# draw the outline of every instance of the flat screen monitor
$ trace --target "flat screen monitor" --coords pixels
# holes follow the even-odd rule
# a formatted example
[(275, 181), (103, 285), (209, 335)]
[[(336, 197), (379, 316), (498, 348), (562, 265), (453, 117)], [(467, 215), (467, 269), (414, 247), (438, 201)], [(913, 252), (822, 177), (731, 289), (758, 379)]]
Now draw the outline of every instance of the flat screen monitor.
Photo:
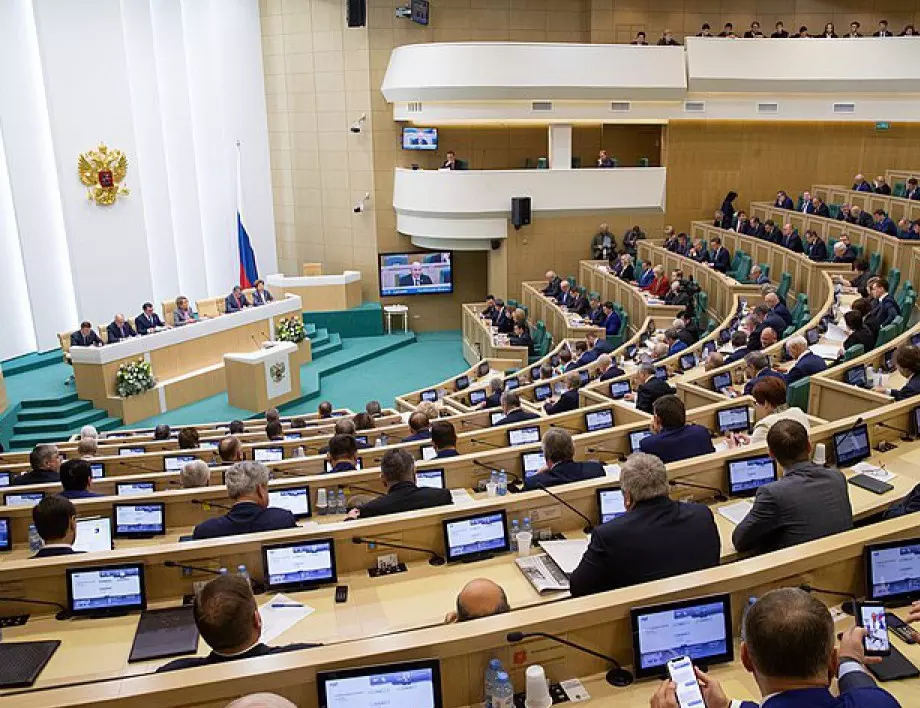
[(498, 411), (490, 413), (490, 421), (491, 425), (495, 425), (505, 417), (504, 411)]
[(750, 427), (749, 407), (745, 406), (738, 406), (719, 410), (717, 413), (718, 429), (723, 432), (731, 432), (748, 431)]
[(629, 439), (631, 452), (635, 452), (640, 450), (640, 444), (643, 439), (652, 435), (651, 430), (647, 428), (642, 430), (629, 433)]
[(728, 488), (730, 496), (749, 496), (754, 495), (759, 487), (777, 480), (778, 474), (776, 463), (768, 454), (727, 461)]
[(165, 502), (149, 502), (136, 504), (122, 503), (114, 503), (113, 508), (115, 529), (113, 534), (117, 538), (132, 538), (165, 535), (166, 530), (165, 511)]
[(491, 367), (488, 361), (483, 361), (478, 365), (476, 374), (479, 379), (486, 376), (491, 372)]
[(421, 253), (391, 253), (379, 254), (380, 293), (382, 297), (397, 297), (415, 295), (453, 293), (452, 253), (448, 251), (428, 251)]
[(76, 520), (76, 534), (75, 541), (72, 547), (74, 551), (85, 552), (92, 552), (109, 551), (113, 549), (111, 519), (107, 517), (94, 517)]
[(267, 589), (276, 590), (307, 589), (337, 581), (336, 563), (333, 539), (321, 539), (273, 545), (262, 547), (264, 576)]
[(416, 470), (416, 483), (418, 487), (424, 487), (440, 489), (444, 489), (444, 469), (422, 469)]
[(470, 401), (471, 405), (478, 405), (484, 402), (487, 397), (486, 391), (483, 389), (476, 389), (470, 392)]
[(805, 335), (806, 340), (809, 346), (813, 346), (817, 344), (820, 340), (820, 331), (817, 327), (813, 327), (806, 330)]
[(627, 394), (631, 392), (631, 385), (629, 380), (622, 380), (620, 381), (615, 381), (610, 383), (609, 392), (610, 396), (615, 400), (620, 400)]
[(541, 438), (539, 426), (529, 426), (515, 429), (508, 430), (508, 442), (509, 446), (516, 446), (529, 444), (539, 442)]
[(319, 708), (363, 708), (373, 706), (403, 706), (415, 708), (443, 708), (439, 661), (433, 659), (369, 667), (363, 667), (316, 673)]
[(194, 455), (178, 455), (174, 456), (168, 456), (164, 458), (164, 464), (166, 472), (179, 472), (186, 463), (194, 461), (198, 458)]
[(12, 539), (10, 518), (4, 517), (0, 519), (0, 552), (3, 552), (12, 550)]
[(45, 497), (45, 492), (23, 492), (21, 493), (8, 493), (5, 495), (4, 502), (6, 506), (35, 506)]
[(867, 545), (864, 550), (865, 556), (867, 599), (871, 601), (880, 601), (890, 606), (898, 606), (907, 605), (920, 598), (920, 537)]
[(626, 358), (630, 359), (634, 358), (638, 350), (638, 346), (635, 344), (631, 344), (627, 346), (625, 353)]
[(437, 458), (437, 452), (433, 445), (421, 445), (420, 448), (421, 455), (421, 459), (426, 460), (431, 460)]
[(717, 343), (713, 341), (709, 341), (703, 344), (702, 353), (704, 357), (708, 355), (717, 351)]
[(271, 446), (273, 447), (257, 448), (254, 449), (254, 460), (258, 462), (278, 462), (283, 460), (284, 456), (284, 449), (280, 446)]
[(733, 643), (730, 596), (726, 594), (641, 608), (631, 609), (631, 617), (636, 678), (643, 678), (664, 675), (669, 660), (683, 656), (687, 656), (696, 662), (708, 665), (733, 661)]
[(284, 440), (297, 440), (301, 438), (301, 433), (297, 432), (288, 432), (283, 435)]
[(844, 379), (847, 384), (863, 388), (867, 387), (867, 376), (864, 364), (847, 368), (844, 373)]
[(8, 472), (0, 472), (0, 487), (6, 487), (11, 485), (12, 473)]
[(613, 411), (609, 409), (604, 410), (589, 412), (585, 414), (585, 425), (588, 432), (593, 432), (599, 430), (611, 428), (614, 426)]
[(368, 435), (355, 435), (354, 438), (358, 447), (367, 446), (368, 444)]
[(618, 488), (601, 488), (597, 490), (597, 498), (600, 522), (602, 524), (625, 514), (626, 510), (624, 496), (622, 490)]
[(105, 477), (105, 463), (90, 463), (91, 471), (91, 475), (92, 479), (100, 479)]
[(524, 479), (528, 479), (538, 473), (546, 464), (543, 451), (530, 452), (522, 453), (521, 458), (521, 462)]
[(420, 397), (422, 401), (431, 402), (437, 402), (438, 398), (437, 391), (433, 389), (429, 389), (421, 392)]
[(679, 361), (679, 365), (683, 373), (692, 369), (696, 366), (696, 357), (694, 353), (688, 353), (680, 356)]
[[(329, 473), (333, 471), (334, 466), (327, 458), (324, 462), (324, 472)], [(363, 469), (363, 462), (361, 458), (358, 458), (355, 465), (356, 469), (361, 470)]]
[(668, 370), (666, 366), (660, 365), (655, 367), (655, 375), (658, 379), (665, 380), (668, 378)]
[(125, 483), (116, 483), (116, 495), (121, 496), (127, 496), (151, 494), (155, 492), (155, 482), (127, 482)]
[(589, 383), (591, 379), (590, 372), (587, 370), (580, 370), (579, 373), (580, 384), (585, 385)]
[(143, 564), (123, 564), (110, 566), (74, 568), (67, 569), (68, 609), (72, 615), (79, 616), (114, 613), (118, 614), (130, 611), (146, 609), (146, 599)]
[(199, 442), (199, 449), (218, 449), (219, 445), (219, 441), (209, 440), (203, 440)]
[(516, 378), (512, 377), (505, 381), (505, 389), (510, 391), (516, 389), (520, 387), (520, 381)]
[(912, 346), (920, 346), (920, 334), (915, 334), (911, 337), (910, 342)]
[(895, 366), (893, 357), (895, 350), (892, 349), (885, 352), (884, 357), (884, 367), (885, 371), (891, 373), (895, 371)]
[(462, 375), (454, 380), (455, 387), (457, 391), (461, 391), (467, 388), (470, 384), (470, 379), (468, 375)]
[(296, 519), (307, 518), (311, 516), (310, 492), (308, 485), (288, 488), (269, 490), (269, 506), (273, 507), (286, 509), (292, 513)]
[(414, 151), (436, 151), (438, 147), (438, 128), (404, 126), (402, 132), (402, 149)]
[(461, 518), (443, 520), (444, 542), (448, 562), (510, 551), (505, 510), (499, 510)]
[(552, 397), (552, 393), (553, 393), (551, 385), (547, 384), (542, 384), (534, 387), (534, 396), (536, 401), (541, 402)]
[(146, 448), (141, 446), (132, 447), (126, 448), (123, 447), (119, 449), (119, 456), (125, 456), (140, 455), (146, 453)]
[(530, 378), (532, 382), (540, 379), (541, 367), (539, 366), (535, 366), (530, 369)]
[(732, 333), (730, 329), (726, 328), (727, 329), (720, 330), (718, 337), (719, 337), (719, 342), (724, 345), (728, 343), (731, 339)]
[(429, 0), (411, 0), (410, 5), (410, 18), (412, 22), (424, 26), (428, 26), (429, 22), (429, 17), (430, 5)]
[(730, 372), (726, 372), (724, 373), (717, 374), (712, 377), (712, 386), (714, 391), (721, 391), (726, 388), (729, 388), (732, 384), (732, 377)]
[(870, 456), (871, 452), (868, 429), (866, 423), (841, 432), (835, 433), (833, 437), (833, 449), (836, 462), (838, 467), (845, 467), (854, 465)]

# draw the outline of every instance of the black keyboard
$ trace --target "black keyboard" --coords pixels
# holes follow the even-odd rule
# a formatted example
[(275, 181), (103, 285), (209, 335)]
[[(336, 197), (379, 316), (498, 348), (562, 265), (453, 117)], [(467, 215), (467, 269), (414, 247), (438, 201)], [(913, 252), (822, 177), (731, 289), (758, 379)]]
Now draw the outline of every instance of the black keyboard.
[(8, 642), (0, 643), (0, 688), (18, 688), (31, 686), (61, 644), (59, 640), (23, 642)]

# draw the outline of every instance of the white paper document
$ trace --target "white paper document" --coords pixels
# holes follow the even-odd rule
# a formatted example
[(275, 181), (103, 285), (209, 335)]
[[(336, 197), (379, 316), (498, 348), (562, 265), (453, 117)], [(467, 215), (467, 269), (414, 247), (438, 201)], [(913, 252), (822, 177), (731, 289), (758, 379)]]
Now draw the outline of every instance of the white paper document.
[(589, 538), (581, 539), (555, 541), (542, 541), (540, 545), (543, 550), (557, 565), (566, 575), (571, 574), (576, 569), (582, 558), (588, 546)]
[(274, 639), (314, 612), (314, 608), (292, 599), (282, 594), (277, 594), (271, 600), (260, 607), (260, 614), (262, 621), (262, 631), (260, 639), (261, 643), (270, 643)]
[(847, 338), (848, 334), (844, 329), (833, 323), (829, 323), (828, 328), (824, 336), (826, 340), (837, 342), (844, 342)]
[(886, 469), (877, 466), (866, 462), (860, 462), (851, 469), (858, 474), (864, 474), (882, 482), (888, 482), (896, 476), (895, 474), (890, 472)]
[(611, 481), (618, 482), (620, 478), (621, 469), (619, 464), (608, 464), (604, 466), (604, 470), (606, 475)]
[(471, 503), (475, 500), (466, 489), (459, 488), (461, 489), (451, 489), (450, 491), (452, 498), (453, 504), (464, 504)]
[(810, 347), (811, 352), (825, 360), (833, 360), (838, 357), (840, 349), (840, 345), (817, 344)]
[(719, 507), (718, 513), (736, 525), (740, 524), (747, 515), (753, 509), (753, 504), (745, 499), (734, 503)]

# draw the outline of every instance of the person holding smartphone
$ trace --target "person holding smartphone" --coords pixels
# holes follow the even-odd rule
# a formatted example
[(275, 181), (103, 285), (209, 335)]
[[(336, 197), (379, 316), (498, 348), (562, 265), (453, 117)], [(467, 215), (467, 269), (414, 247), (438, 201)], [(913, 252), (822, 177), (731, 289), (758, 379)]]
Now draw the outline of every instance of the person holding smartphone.
[[(744, 668), (752, 673), (764, 699), (762, 708), (899, 708), (899, 701), (877, 685), (864, 666), (883, 660), (879, 657), (866, 656), (864, 641), (867, 635), (867, 628), (855, 626), (843, 633), (839, 646), (835, 648), (835, 626), (829, 611), (818, 599), (798, 588), (783, 588), (768, 592), (753, 605), (745, 618), (740, 656)], [(730, 700), (717, 679), (693, 667), (706, 708), (757, 708), (758, 702)], [(661, 683), (650, 701), (651, 708), (691, 708), (680, 703), (676, 684), (670, 680)], [(839, 697), (830, 693), (829, 688), (834, 677), (838, 679)], [(692, 696), (696, 693), (682, 685), (682, 695)]]

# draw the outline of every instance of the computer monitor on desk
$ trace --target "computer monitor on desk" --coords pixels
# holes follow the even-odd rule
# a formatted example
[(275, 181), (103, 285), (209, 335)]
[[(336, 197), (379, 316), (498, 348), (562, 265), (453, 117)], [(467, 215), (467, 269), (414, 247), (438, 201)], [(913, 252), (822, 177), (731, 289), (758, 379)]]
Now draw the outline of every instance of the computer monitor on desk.
[(600, 523), (603, 524), (620, 516), (626, 513), (625, 501), (622, 489), (618, 488), (601, 488), (597, 490), (597, 498)]
[(546, 464), (545, 458), (542, 451), (534, 451), (530, 452), (522, 453), (521, 458), (522, 468), (525, 480), (538, 473)]
[(68, 609), (73, 616), (86, 616), (116, 614), (122, 614), (130, 611), (146, 609), (146, 595), (144, 581), (144, 564), (122, 564), (109, 566), (72, 568), (66, 570), (67, 580)]
[(651, 429), (646, 428), (641, 430), (630, 432), (629, 435), (630, 449), (632, 453), (640, 450), (640, 444), (643, 439), (652, 435)]
[(723, 434), (727, 432), (747, 432), (750, 428), (749, 408), (746, 406), (738, 406), (720, 410), (717, 412), (718, 428)]
[(833, 434), (833, 446), (834, 458), (838, 467), (849, 467), (871, 456), (871, 450), (867, 423)]
[(12, 550), (12, 543), (10, 522), (9, 518), (3, 517), (5, 518), (0, 518), (0, 552), (3, 552)]
[(445, 487), (444, 478), (444, 470), (440, 468), (436, 469), (428, 469), (416, 470), (416, 483), (418, 487), (424, 487), (442, 489)]
[(127, 496), (151, 494), (155, 492), (155, 486), (154, 482), (126, 482), (124, 483), (116, 483), (116, 495), (121, 496)]
[(162, 535), (166, 534), (165, 503), (161, 502), (146, 502), (144, 503), (117, 503), (113, 505), (116, 538), (143, 538)]
[(508, 552), (510, 548), (505, 510), (501, 510), (460, 518), (443, 520), (444, 543), (447, 561), (469, 561), (482, 559), (498, 553)]
[(254, 460), (258, 462), (278, 462), (283, 460), (284, 454), (284, 447), (276, 446), (271, 447), (257, 448), (254, 449)]
[(105, 474), (105, 463), (90, 463), (91, 471), (91, 475), (92, 479), (99, 479), (104, 478)]
[(778, 476), (776, 463), (768, 454), (738, 459), (729, 460), (727, 464), (728, 483), (729, 495), (734, 496), (753, 496), (759, 487), (777, 480)]
[(540, 430), (539, 426), (527, 426), (521, 428), (513, 429), (508, 431), (508, 442), (509, 446), (517, 446), (540, 442)]
[(586, 431), (591, 432), (611, 428), (614, 426), (614, 418), (612, 409), (607, 409), (603, 410), (585, 413), (585, 421)]
[(286, 509), (292, 513), (296, 519), (307, 518), (311, 516), (310, 496), (310, 490), (308, 486), (299, 486), (282, 489), (271, 489), (269, 492), (269, 506), (273, 507)]
[(609, 389), (609, 396), (615, 400), (621, 400), (626, 394), (631, 392), (631, 385), (629, 380), (621, 380), (617, 381), (611, 382)]
[(265, 583), (268, 590), (304, 590), (337, 581), (336, 562), (333, 539), (321, 539), (265, 546), (262, 547)]
[(319, 708), (355, 708), (359, 706), (410, 706), (414, 708), (443, 708), (439, 662), (434, 659), (371, 667), (364, 667), (317, 673), (318, 702)]
[(175, 456), (169, 456), (164, 458), (164, 464), (166, 472), (179, 472), (186, 463), (194, 461), (198, 458), (194, 455), (179, 455)]
[(905, 606), (920, 598), (920, 537), (867, 545), (864, 551), (865, 557), (867, 600), (881, 602), (890, 607)]

